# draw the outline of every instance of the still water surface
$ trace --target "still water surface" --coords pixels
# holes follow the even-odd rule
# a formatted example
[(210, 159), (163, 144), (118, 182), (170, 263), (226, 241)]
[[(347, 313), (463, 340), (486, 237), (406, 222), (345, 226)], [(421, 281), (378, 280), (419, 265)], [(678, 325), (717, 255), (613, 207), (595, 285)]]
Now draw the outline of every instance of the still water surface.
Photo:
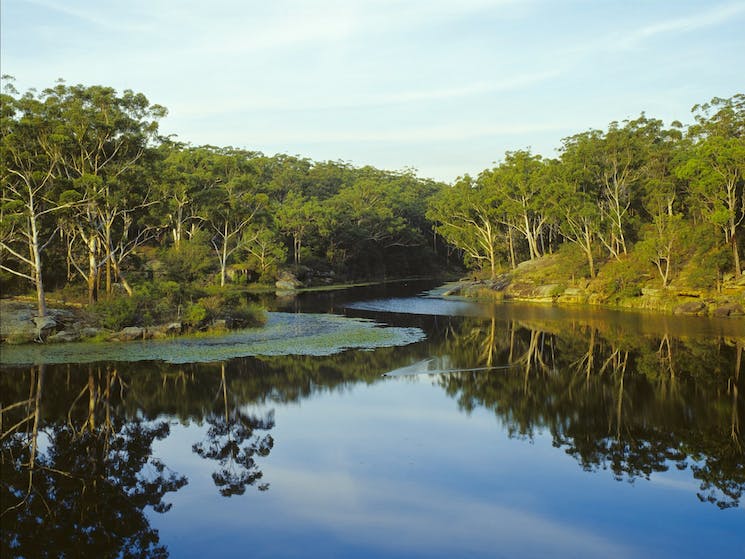
[(405, 346), (345, 350), (328, 356), (296, 348), (301, 355), (261, 355), (205, 363), (109, 362), (2, 367), (2, 556), (346, 557), (745, 557), (745, 468), (743, 355), (745, 323), (736, 321), (441, 300), (427, 285), (411, 283), (306, 295), (276, 304), (278, 312), (330, 312), (424, 333)]

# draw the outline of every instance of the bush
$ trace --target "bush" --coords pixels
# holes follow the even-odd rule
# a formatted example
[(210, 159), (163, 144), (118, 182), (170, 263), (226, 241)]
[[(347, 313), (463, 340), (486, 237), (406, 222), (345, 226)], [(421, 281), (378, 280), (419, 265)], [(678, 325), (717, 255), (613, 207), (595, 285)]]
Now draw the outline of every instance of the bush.
[(600, 271), (593, 290), (598, 291), (608, 299), (619, 301), (624, 298), (641, 296), (641, 287), (650, 277), (650, 265), (641, 259), (629, 255), (619, 260), (609, 261)]
[(164, 269), (165, 279), (183, 284), (188, 284), (205, 280), (216, 268), (214, 255), (207, 242), (203, 234), (199, 234), (194, 239), (182, 242), (181, 246), (178, 250), (173, 247), (168, 248), (162, 252), (161, 257)]
[(100, 326), (113, 330), (120, 330), (125, 327), (141, 324), (141, 319), (139, 306), (139, 297), (119, 296), (112, 297), (100, 300), (91, 306), (90, 310), (95, 315)]
[(208, 312), (204, 305), (197, 303), (191, 303), (187, 304), (181, 317), (182, 321), (193, 328), (198, 328), (205, 322), (208, 316)]

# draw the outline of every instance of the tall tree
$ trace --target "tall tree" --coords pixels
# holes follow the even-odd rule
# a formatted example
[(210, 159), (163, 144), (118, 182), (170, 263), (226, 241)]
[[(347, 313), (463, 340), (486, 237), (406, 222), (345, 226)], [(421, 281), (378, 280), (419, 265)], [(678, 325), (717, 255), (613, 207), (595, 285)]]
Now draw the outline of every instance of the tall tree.
[(487, 264), (491, 279), (496, 276), (503, 247), (504, 231), (499, 227), (498, 214), (492, 192), (476, 185), (472, 178), (467, 175), (458, 180), (454, 186), (442, 190), (432, 201), (426, 216), (434, 222), (437, 232), (449, 242), (463, 251), (467, 263)]
[(493, 190), (501, 210), (504, 225), (522, 234), (528, 245), (530, 260), (540, 257), (543, 252), (540, 242), (549, 217), (550, 196), (546, 196), (545, 168), (540, 155), (532, 155), (529, 151), (506, 152), (504, 161), (497, 167), (480, 175), (479, 180), (486, 188)]
[[(64, 127), (60, 130), (66, 141), (57, 155), (62, 161), (62, 170), (72, 183), (80, 198), (87, 202), (78, 204), (74, 217), (67, 222), (84, 244), (88, 263), (85, 273), (90, 303), (97, 299), (97, 281), (100, 268), (105, 268), (108, 286), (110, 290), (115, 243), (112, 238), (114, 221), (131, 219), (132, 197), (147, 202), (148, 194), (132, 192), (140, 184), (125, 180), (143, 160), (147, 151), (157, 138), (158, 122), (167, 113), (163, 107), (151, 104), (144, 95), (126, 89), (120, 96), (113, 88), (98, 86), (69, 86), (61, 83), (43, 92), (44, 103), (58, 108), (64, 119)], [(121, 227), (120, 231), (129, 233), (129, 227)]]
[(252, 154), (238, 150), (228, 149), (216, 155), (214, 172), (216, 179), (209, 193), (210, 199), (204, 201), (204, 210), (213, 236), (211, 243), (217, 257), (220, 269), (220, 285), (225, 286), (227, 278), (227, 267), (233, 254), (253, 242), (260, 230), (253, 226), (261, 213), (269, 204), (269, 196), (260, 190), (260, 185), (250, 159)]
[(550, 165), (548, 173), (551, 195), (555, 198), (551, 209), (558, 224), (561, 234), (570, 242), (580, 247), (587, 260), (590, 278), (596, 277), (595, 247), (601, 219), (600, 209), (597, 203), (597, 199), (592, 196), (591, 180), (584, 165), (582, 160), (576, 157), (570, 142), (562, 154), (561, 161)]
[(0, 203), (0, 268), (16, 276), (30, 281), (35, 287), (38, 311), (40, 318), (47, 315), (43, 268), (43, 256), (54, 231), (49, 218), (51, 214), (67, 207), (54, 202), (55, 192), (60, 182), (59, 170), (60, 162), (59, 150), (61, 121), (59, 113), (30, 91), (20, 98), (11, 85), (0, 97), (0, 126), (2, 133), (0, 144), (0, 168), (2, 188)]
[(722, 230), (725, 242), (731, 246), (736, 276), (743, 274), (738, 244), (745, 216), (745, 95), (739, 94), (729, 99), (714, 98), (711, 102), (694, 106), (693, 110), (697, 123), (688, 130), (694, 143), (690, 157), (678, 170), (679, 176), (690, 180), (691, 203), (698, 205), (701, 213), (708, 221)]

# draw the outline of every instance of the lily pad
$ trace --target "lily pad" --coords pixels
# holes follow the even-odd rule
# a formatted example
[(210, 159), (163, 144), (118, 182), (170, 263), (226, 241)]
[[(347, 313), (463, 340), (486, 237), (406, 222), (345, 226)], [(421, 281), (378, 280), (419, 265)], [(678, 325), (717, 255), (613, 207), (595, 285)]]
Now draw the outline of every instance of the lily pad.
[(215, 336), (182, 337), (165, 340), (93, 343), (89, 342), (43, 345), (3, 346), (0, 350), (0, 364), (5, 366), (37, 364), (84, 363), (104, 361), (142, 361), (160, 360), (171, 363), (211, 362), (240, 357), (267, 355), (328, 355), (350, 349), (369, 349), (405, 345), (423, 340), (426, 336), (420, 328), (388, 327), (378, 322), (335, 315), (279, 313), (268, 313), (268, 321), (264, 327), (246, 329)]

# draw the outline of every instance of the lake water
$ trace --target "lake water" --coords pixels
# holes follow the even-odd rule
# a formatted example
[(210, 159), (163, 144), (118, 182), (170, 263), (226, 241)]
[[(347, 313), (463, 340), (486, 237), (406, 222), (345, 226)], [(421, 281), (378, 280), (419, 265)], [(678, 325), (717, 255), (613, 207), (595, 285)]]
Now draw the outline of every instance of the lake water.
[[(745, 557), (745, 401), (745, 322), (509, 304), (494, 305), (439, 298), (433, 285), (413, 282), (317, 293), (278, 301), (270, 322), (280, 335), (204, 341), (208, 362), (194, 362), (194, 344), (145, 346), (112, 362), (66, 363), (39, 350), (31, 357), (3, 347), (0, 383), (2, 403), (2, 557), (11, 557), (448, 557)], [(241, 357), (218, 360), (221, 343), (228, 355)], [(168, 362), (151, 359), (160, 350)]]

